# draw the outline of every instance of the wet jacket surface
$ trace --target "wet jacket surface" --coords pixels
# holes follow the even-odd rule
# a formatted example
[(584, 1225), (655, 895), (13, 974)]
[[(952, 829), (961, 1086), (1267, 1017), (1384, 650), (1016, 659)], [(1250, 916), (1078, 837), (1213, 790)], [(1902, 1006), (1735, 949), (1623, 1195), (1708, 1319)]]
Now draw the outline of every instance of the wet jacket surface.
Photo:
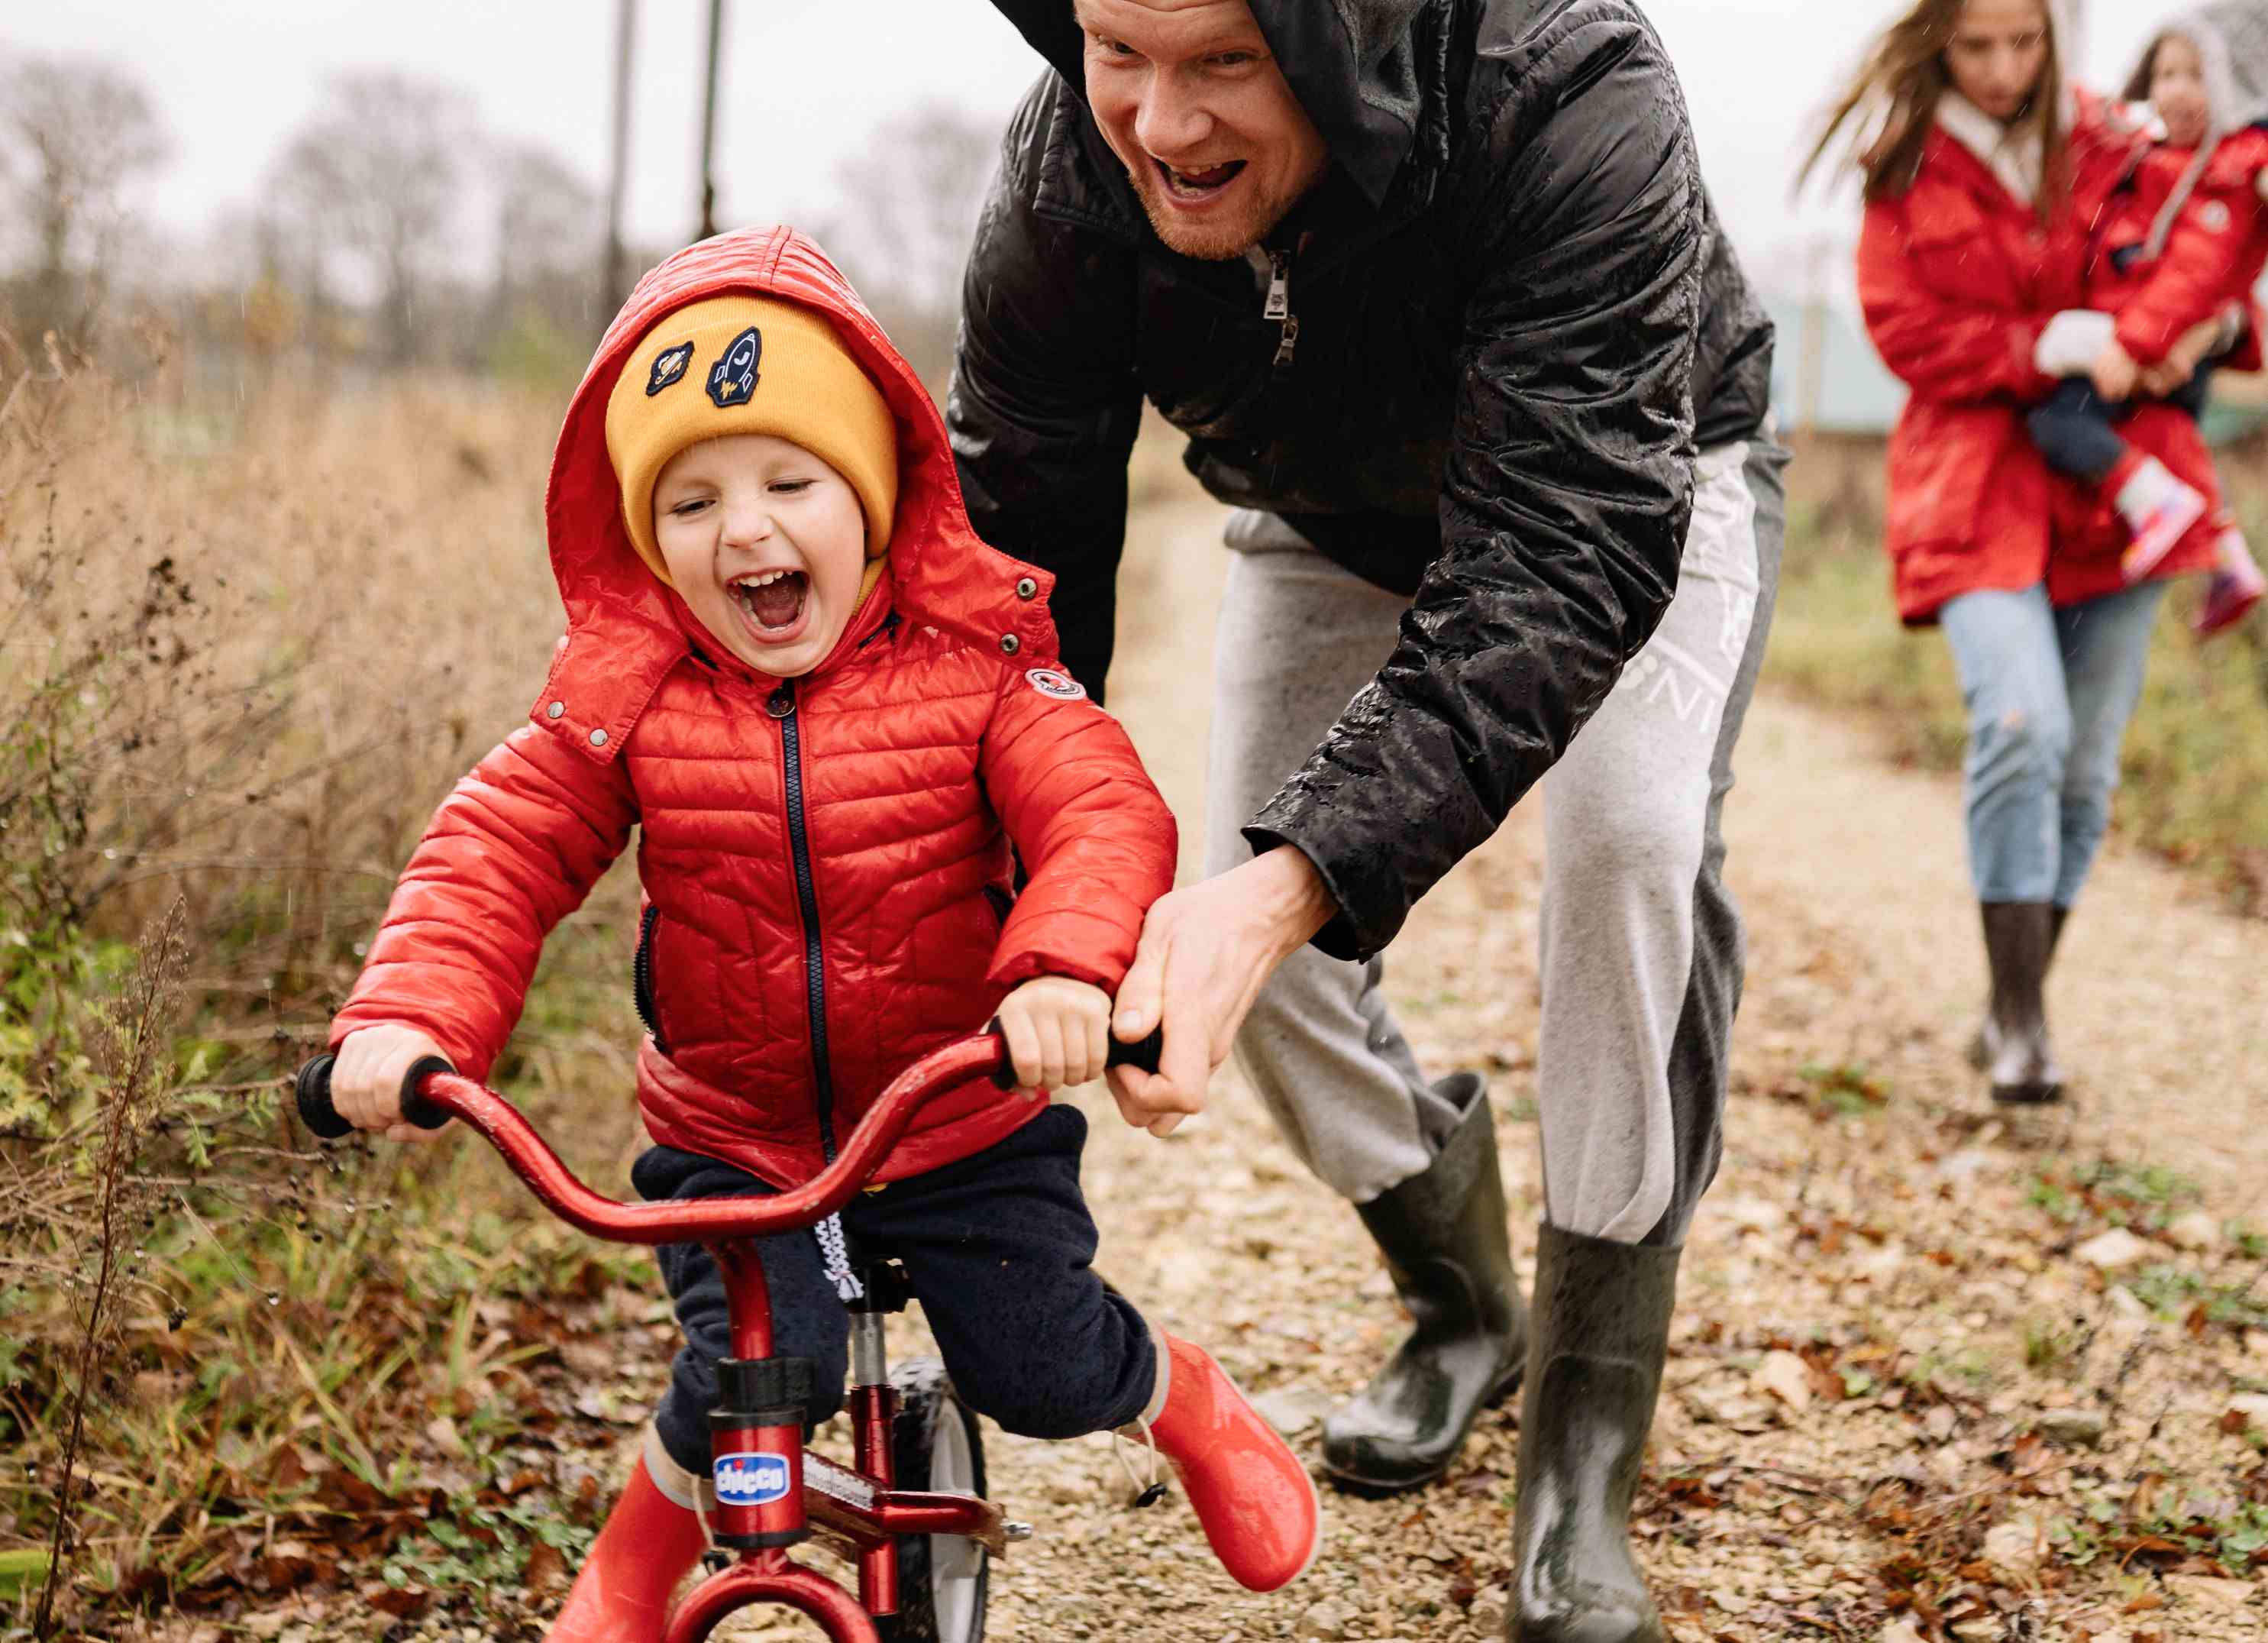
[(1051, 65), (1012, 120), (968, 268), (949, 423), (974, 520), (988, 540), (1055, 571), (1065, 663), (1094, 689), (1108, 666), (1126, 500), (1126, 463), (1145, 398), (1189, 438), (1188, 466), (1220, 501), (1280, 512), (1329, 556), (1416, 602), (1390, 662), (1255, 825), (1255, 845), (1293, 842), (1315, 862), (1343, 912), (1317, 944), (1344, 956), (1377, 952), (1442, 873), (1490, 835), (1594, 711), (1671, 598), (1691, 502), (1695, 448), (1750, 437), (1767, 414), (1771, 335), (1703, 192), (1682, 93), (1660, 42), (1629, 0), (1254, 0), (1253, 11), (1297, 97), (1327, 138), (1334, 166), (1267, 243), (1285, 273), (1289, 324), (1263, 313), (1267, 277), (1248, 262), (1198, 262), (1164, 247), (1084, 106), (1080, 33), (1063, 0), (995, 0)]
[[(2133, 144), (2097, 101), (2088, 99), (2069, 136), (2072, 179), (2069, 198), (2046, 225), (2031, 203), (2016, 198), (1977, 153), (1942, 128), (1931, 133), (1915, 181), (1904, 195), (1867, 204), (1858, 257), (1859, 291), (1869, 335), (1884, 362), (1911, 390), (1888, 445), (1884, 537), (1899, 616), (1911, 626), (1933, 623), (1947, 600), (1974, 591), (2023, 589), (2044, 582), (2056, 605), (2078, 603), (2125, 586), (2118, 561), (2127, 534), (2101, 489), (2054, 474), (2031, 439), (2025, 414), (2057, 387), (2033, 363), (2039, 335), (2057, 312), (2083, 307), (2090, 247), (2111, 191), (2127, 173)], [(2151, 402), (2118, 426), (2121, 437), (2217, 497), (2212, 463), (2193, 421), (2176, 407)], [(2203, 523), (2158, 568), (2169, 577), (2210, 566), (2211, 533)]]
[[(983, 1026), (1009, 986), (1049, 973), (1116, 988), (1130, 961), (1145, 910), (1172, 882), (1174, 824), (1117, 724), (1058, 673), (1043, 573), (983, 546), (968, 524), (937, 409), (839, 275), (807, 239), (770, 228), (721, 236), (679, 254), (644, 278), (609, 331), (568, 414), (554, 460), (548, 508), (551, 555), (570, 623), (529, 723), (489, 755), (443, 804), (409, 865), (334, 1035), (389, 1020), (423, 1029), (467, 1074), (483, 1077), (517, 1019), (542, 941), (637, 833), (645, 910), (634, 970), (651, 1034), (638, 1058), (638, 1099), (654, 1141), (729, 1162), (781, 1185), (808, 1177), (897, 1072), (925, 1051)], [(746, 668), (635, 556), (605, 444), (606, 397), (633, 344), (667, 310), (733, 290), (799, 301), (821, 310), (888, 399), (898, 424), (902, 482), (887, 571), (820, 667), (788, 684)], [(978, 1081), (927, 1108), (877, 1178), (917, 1174), (990, 1146), (1047, 1109)], [(1012, 839), (1031, 877), (1010, 910)], [(682, 391), (702, 392), (696, 359)]]

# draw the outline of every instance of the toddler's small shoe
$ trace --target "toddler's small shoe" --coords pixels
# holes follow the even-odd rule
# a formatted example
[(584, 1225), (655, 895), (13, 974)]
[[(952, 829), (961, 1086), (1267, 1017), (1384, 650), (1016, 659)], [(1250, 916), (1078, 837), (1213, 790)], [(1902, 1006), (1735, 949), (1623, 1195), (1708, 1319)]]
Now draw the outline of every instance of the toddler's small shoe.
[(2115, 507), (2130, 529), (2130, 542), (2121, 558), (2122, 575), (2130, 586), (2147, 578), (2204, 515), (2207, 505), (2204, 495), (2172, 474), (2154, 457), (2141, 459), (2117, 492)]
[(2209, 638), (2242, 623), (2268, 593), (2268, 579), (2253, 559), (2242, 533), (2233, 528), (2221, 538), (2219, 566), (2210, 580), (2202, 610), (2194, 623), (2194, 630), (2200, 638)]
[(1241, 1585), (1257, 1593), (1278, 1590), (1307, 1571), (1321, 1544), (1320, 1499), (1304, 1465), (1208, 1353), (1190, 1343), (1159, 1333), (1160, 1389), (1145, 1421), (1120, 1434), (1135, 1441), (1152, 1440), (1176, 1472), (1217, 1558)]

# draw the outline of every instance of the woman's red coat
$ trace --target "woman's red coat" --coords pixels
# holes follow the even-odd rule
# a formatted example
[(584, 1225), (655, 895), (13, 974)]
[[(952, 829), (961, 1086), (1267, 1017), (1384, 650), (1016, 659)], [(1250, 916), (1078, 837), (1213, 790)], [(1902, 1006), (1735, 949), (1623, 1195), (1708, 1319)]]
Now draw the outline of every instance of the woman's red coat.
[[(2073, 604), (2124, 586), (2117, 562), (2127, 535), (2107, 497), (2051, 471), (2031, 441), (2024, 416), (2057, 385), (2033, 365), (2038, 336), (2057, 312), (2083, 307), (2091, 236), (2132, 151), (2095, 104), (2087, 104), (2070, 136), (2070, 198), (2046, 225), (1970, 149), (1941, 129), (1931, 132), (1916, 181), (1904, 195), (1867, 204), (1859, 256), (1859, 289), (1869, 334), (1888, 366), (1912, 390), (1889, 444), (1885, 533), (1899, 615), (1911, 625), (1932, 623), (1946, 601), (1969, 592), (2046, 586), (2056, 605)], [(2120, 427), (2123, 437), (2218, 498), (2211, 460), (2192, 421), (2173, 407), (2147, 404)], [(2202, 524), (2161, 565), (2159, 575), (2211, 568), (2213, 534)]]
[[(640, 1050), (637, 1094), (653, 1139), (734, 1163), (778, 1184), (806, 1179), (822, 1163), (817, 999), (833, 1133), (839, 1140), (895, 1074), (924, 1052), (983, 1025), (1010, 986), (1045, 974), (1116, 988), (1129, 967), (1147, 905), (1171, 885), (1175, 826), (1117, 723), (1057, 674), (1047, 574), (985, 547), (968, 526), (940, 418), (920, 383), (823, 254), (788, 229), (726, 234), (680, 254), (646, 276), (608, 331), (567, 416), (555, 456), (547, 510), (552, 560), (570, 622), (529, 722), (481, 763), (441, 807), (408, 866), (333, 1038), (382, 1020), (424, 1030), (468, 1075), (484, 1076), (518, 1018), (542, 941), (637, 833), (659, 1034)], [(668, 309), (733, 290), (790, 299), (820, 309), (883, 388), (897, 416), (902, 485), (887, 570), (828, 658), (793, 686), (817, 933), (806, 929), (799, 898), (777, 682), (741, 667), (640, 561), (628, 541), (603, 431), (608, 394), (633, 344)], [(990, 1145), (1044, 1109), (980, 1081), (926, 1109), (878, 1178), (918, 1174)], [(1003, 925), (1014, 843), (1031, 876)]]

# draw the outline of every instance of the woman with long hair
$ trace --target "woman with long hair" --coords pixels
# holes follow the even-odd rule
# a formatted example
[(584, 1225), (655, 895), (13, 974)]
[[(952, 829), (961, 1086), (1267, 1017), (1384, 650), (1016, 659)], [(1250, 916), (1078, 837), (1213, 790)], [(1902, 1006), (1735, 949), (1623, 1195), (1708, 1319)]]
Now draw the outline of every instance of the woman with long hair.
[[(2043, 996), (2048, 964), (2105, 832), (2123, 734), (2139, 694), (2150, 630), (2169, 574), (2208, 568), (2210, 542), (2184, 543), (2133, 586), (2116, 573), (2121, 534), (2115, 515), (2049, 468), (2029, 436), (2025, 415), (2066, 376), (2086, 373), (2099, 351), (2103, 316), (2080, 312), (2089, 224), (2121, 174), (2132, 144), (2096, 102), (2066, 86), (2057, 12), (2048, 0), (1918, 0), (1880, 37), (1830, 114), (1807, 170), (1838, 151), (1863, 177), (1866, 204), (1858, 274), (1867, 325), (1879, 352), (1912, 391), (1889, 443), (1885, 532), (1899, 615), (1910, 625), (1940, 625), (1953, 651), (1971, 727), (1964, 775), (1969, 852), (1991, 975), (1991, 1000), (1977, 1052), (1999, 1103), (2059, 1101), (2065, 1079), (2050, 1046)], [(2125, 429), (2135, 440), (2182, 438), (2178, 411), (2145, 404)]]

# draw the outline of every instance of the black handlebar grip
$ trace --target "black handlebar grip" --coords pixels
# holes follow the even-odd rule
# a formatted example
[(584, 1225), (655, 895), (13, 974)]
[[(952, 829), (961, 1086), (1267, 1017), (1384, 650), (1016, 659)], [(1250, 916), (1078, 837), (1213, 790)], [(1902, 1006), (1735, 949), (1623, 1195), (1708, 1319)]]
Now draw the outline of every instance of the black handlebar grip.
[[(331, 1100), (330, 1081), (335, 1057), (327, 1052), (311, 1059), (299, 1071), (295, 1080), (295, 1095), (301, 1119), (319, 1138), (328, 1140), (341, 1138), (356, 1128), (338, 1114)], [(431, 1072), (453, 1072), (452, 1064), (436, 1055), (420, 1057), (405, 1073), (401, 1087), (401, 1105), (404, 1121), (424, 1131), (438, 1130), (449, 1122), (452, 1115), (424, 1100), (417, 1092), (422, 1080)]]
[(354, 1126), (342, 1117), (332, 1104), (329, 1084), (335, 1057), (325, 1052), (310, 1059), (298, 1070), (295, 1081), (296, 1105), (302, 1122), (319, 1138), (327, 1140), (338, 1139), (351, 1132)]
[(1163, 1039), (1162, 1027), (1154, 1029), (1145, 1037), (1131, 1043), (1122, 1043), (1114, 1036), (1109, 1040), (1106, 1066), (1130, 1066), (1154, 1075), (1159, 1071)]

